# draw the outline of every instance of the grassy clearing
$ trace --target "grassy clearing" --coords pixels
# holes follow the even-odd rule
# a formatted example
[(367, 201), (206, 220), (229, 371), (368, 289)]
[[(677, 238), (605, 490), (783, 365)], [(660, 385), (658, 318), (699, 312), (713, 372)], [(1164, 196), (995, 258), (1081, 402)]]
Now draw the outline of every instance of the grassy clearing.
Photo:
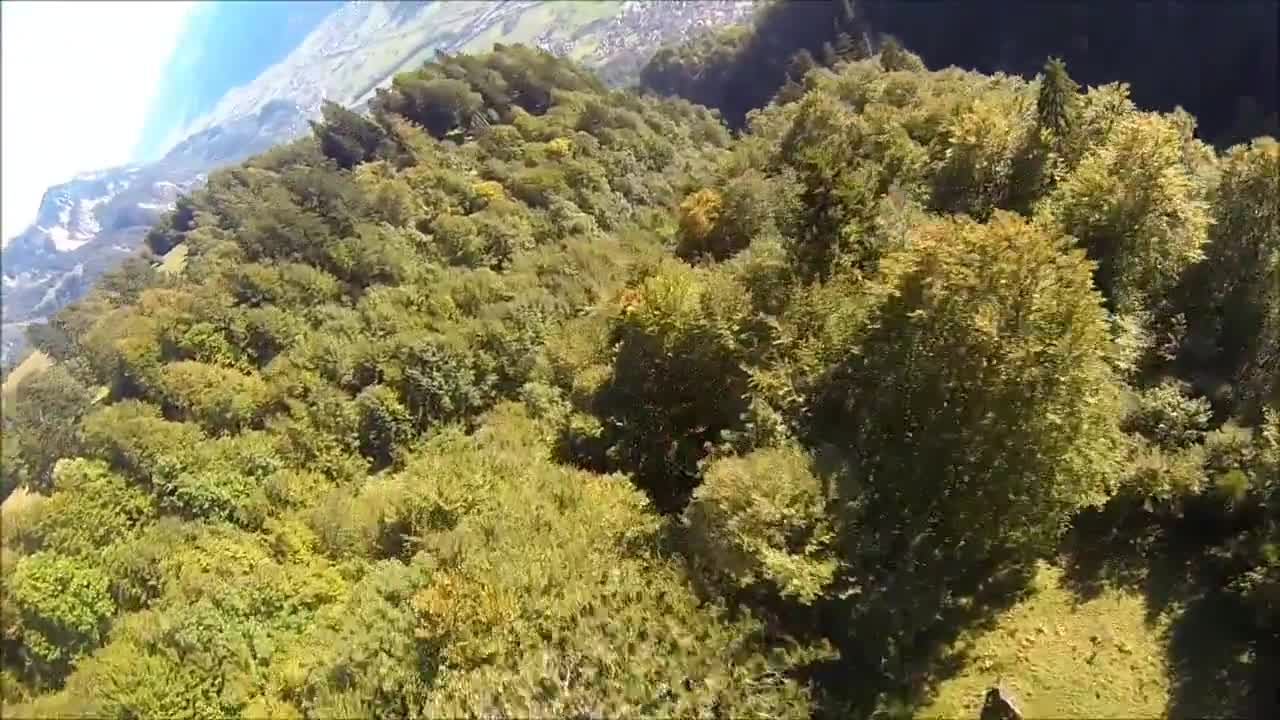
[(20, 515), (36, 506), (43, 496), (29, 491), (25, 488), (18, 486), (0, 505), (0, 516), (6, 523), (15, 522)]
[(1127, 589), (1107, 589), (1085, 601), (1063, 585), (1063, 572), (1058, 568), (1045, 566), (1038, 573), (1035, 593), (1001, 615), (992, 628), (963, 635), (955, 648), (968, 659), (959, 673), (941, 682), (932, 701), (915, 714), (922, 718), (978, 718), (985, 690), (998, 681), (1013, 692), (1027, 718), (1131, 718), (1164, 716), (1170, 693), (1165, 641), (1169, 623), (1163, 618), (1148, 624), (1146, 603), (1141, 593)]
[(180, 243), (172, 248), (162, 257), (159, 268), (163, 272), (171, 274), (176, 274), (181, 272), (185, 265), (188, 249), (185, 243)]
[(6, 398), (10, 397), (20, 382), (26, 378), (43, 371), (52, 365), (51, 359), (41, 351), (34, 351), (6, 377), (0, 390), (0, 396)]

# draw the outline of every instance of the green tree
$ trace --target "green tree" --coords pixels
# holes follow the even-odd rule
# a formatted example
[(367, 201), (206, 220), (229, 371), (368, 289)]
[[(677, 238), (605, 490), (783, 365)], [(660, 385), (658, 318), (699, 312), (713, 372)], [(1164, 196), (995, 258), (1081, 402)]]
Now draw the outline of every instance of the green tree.
[(24, 380), (17, 386), (12, 404), (12, 414), (7, 418), (5, 430), (6, 444), (12, 442), (18, 457), (13, 459), (26, 466), (26, 482), (38, 490), (48, 489), (52, 483), (54, 466), (59, 459), (73, 457), (79, 450), (78, 421), (89, 409), (93, 396), (92, 391), (73, 377), (59, 364)]
[(953, 213), (967, 213), (979, 219), (986, 219), (995, 209), (1007, 207), (1015, 188), (1014, 164), (1026, 128), (1011, 98), (990, 93), (988, 98), (977, 99), (952, 115), (944, 130), (945, 150), (934, 176), (931, 204), (936, 208)]
[(157, 283), (158, 276), (150, 261), (140, 256), (132, 256), (124, 261), (118, 268), (106, 273), (99, 279), (98, 288), (112, 303), (119, 305), (136, 302), (143, 291)]
[(1105, 314), (1089, 280), (1090, 265), (1078, 251), (1066, 251), (1064, 240), (1015, 216), (998, 212), (987, 226), (964, 220), (938, 220), (915, 229), (909, 248), (884, 257), (870, 291), (880, 299), (857, 350), (837, 366), (820, 389), (814, 419), (818, 435), (842, 450), (850, 462), (838, 496), (856, 509), (843, 526), (845, 553), (879, 573), (916, 564), (946, 573), (984, 567), (1001, 559), (1023, 559), (1048, 550), (1075, 509), (1105, 500), (1118, 463), (1118, 402), (1108, 361), (1109, 343)]
[(155, 517), (156, 510), (150, 496), (98, 461), (77, 458), (60, 462), (55, 472), (53, 492), (45, 503), (32, 531), (38, 547), (66, 556), (80, 556), (92, 563), (117, 543), (127, 542), (146, 524)]
[(87, 416), (82, 425), (85, 447), (88, 453), (107, 461), (136, 479), (154, 486), (170, 482), (183, 470), (194, 447), (204, 440), (203, 434), (195, 424), (172, 422), (163, 419), (159, 408), (136, 400), (128, 400), (104, 407)]
[(191, 453), (180, 459), (181, 465), (167, 468), (168, 472), (152, 480), (162, 508), (189, 518), (202, 518), (210, 520), (226, 520), (251, 530), (261, 527), (268, 513), (267, 480), (285, 467), (271, 438), (263, 433), (251, 431), (228, 437), (220, 437), (200, 443)]
[(1125, 417), (1123, 426), (1126, 431), (1139, 433), (1163, 448), (1174, 450), (1202, 443), (1211, 419), (1211, 410), (1207, 399), (1188, 397), (1186, 388), (1173, 381), (1165, 381), (1158, 385), (1140, 392), (1136, 405)]
[(784, 675), (788, 658), (762, 654), (758, 624), (746, 618), (731, 620), (717, 604), (703, 604), (683, 582), (677, 569), (655, 554), (659, 524), (640, 493), (609, 478), (554, 465), (538, 450), (540, 432), (521, 411), (503, 407), (490, 416), (484, 430), (472, 437), (448, 435), (408, 463), (403, 477), (428, 511), (415, 529), (425, 549), (450, 554), (457, 561), (435, 573), (411, 601), (420, 641), (435, 651), (436, 684), (428, 698), (427, 714), (609, 715), (632, 713), (678, 715), (709, 713), (783, 715), (808, 712), (807, 691)]
[(763, 585), (772, 593), (808, 604), (828, 593), (839, 566), (834, 548), (836, 535), (823, 482), (810, 469), (808, 455), (798, 447), (760, 449), (746, 456), (721, 459), (712, 463), (683, 516), (695, 550), (694, 560), (704, 571), (729, 583), (730, 587), (747, 589)]
[(380, 385), (375, 385), (364, 389), (356, 399), (359, 417), (360, 452), (378, 467), (384, 467), (392, 463), (396, 456), (399, 448), (412, 434), (412, 416), (393, 389)]
[(1173, 123), (1157, 115), (1137, 115), (1120, 120), (1102, 145), (1089, 152), (1046, 199), (1047, 210), (1067, 233), (1075, 237), (1098, 264), (1096, 281), (1111, 306), (1124, 312), (1164, 301), (1184, 270), (1202, 258), (1210, 217), (1202, 190), (1183, 161), (1183, 138)]
[(604, 420), (611, 445), (610, 454), (619, 467), (635, 472), (637, 483), (647, 491), (661, 510), (668, 512), (681, 510), (699, 479), (698, 463), (710, 444), (720, 441), (720, 433), (737, 425), (748, 401), (747, 373), (743, 365), (745, 354), (741, 338), (748, 300), (742, 289), (727, 278), (694, 270), (678, 262), (668, 262), (653, 276), (622, 294), (620, 313), (614, 324), (615, 351), (612, 376), (594, 401), (597, 414)]
[(415, 636), (416, 619), (411, 606), (412, 597), (427, 581), (429, 575), (421, 564), (406, 565), (397, 560), (384, 560), (372, 566), (344, 602), (331, 604), (318, 613), (315, 622), (286, 646), (283, 660), (273, 666), (272, 684), (281, 688), (280, 693), (298, 712), (319, 716), (370, 713), (377, 714), (408, 715), (421, 710), (429, 693), (429, 676), (420, 671), (428, 659)]
[(1212, 223), (1204, 264), (1188, 276), (1186, 300), (1196, 336), (1212, 343), (1199, 352), (1209, 356), (1202, 359), (1229, 376), (1242, 381), (1256, 397), (1265, 400), (1269, 393), (1262, 386), (1276, 374), (1276, 340), (1280, 325), (1280, 199), (1280, 143), (1267, 137), (1232, 149), (1222, 163), (1221, 178), (1212, 199)]
[(180, 361), (165, 365), (160, 374), (160, 388), (166, 404), (177, 412), (181, 418), (198, 421), (210, 434), (233, 433), (260, 422), (269, 400), (266, 384), (256, 375), (194, 361)]
[(32, 335), (57, 364), (5, 393), (1, 494), (22, 483), (36, 490), (5, 504), (0, 539), (0, 715), (47, 717), (544, 715), (865, 716), (928, 693), (956, 633), (986, 619), (1057, 545), (1063, 528), (1113, 522), (1196, 556), (1262, 660), (1276, 649), (1279, 302), (1276, 272), (1277, 145), (1263, 139), (1218, 158), (1187, 113), (1140, 113), (1121, 84), (1079, 90), (1053, 61), (1039, 81), (924, 66), (890, 41), (877, 58), (837, 57), (870, 36), (850, 3), (782, 3), (767, 6), (756, 22), (658, 53), (646, 74), (721, 110), (739, 135), (700, 105), (607, 88), (572, 62), (532, 48), (497, 45), (491, 54), (440, 54), (376, 95), (369, 118), (326, 104), (311, 135), (212, 174), (147, 236), (153, 252), (185, 246), (185, 271), (159, 274), (135, 260)]
[(1041, 131), (1048, 133), (1053, 151), (1062, 157), (1069, 151), (1079, 119), (1079, 87), (1067, 73), (1065, 63), (1059, 58), (1051, 58), (1046, 61), (1040, 78), (1036, 109), (1037, 124)]
[(367, 162), (388, 151), (386, 132), (375, 123), (331, 101), (325, 100), (321, 108), (322, 121), (310, 125), (324, 155), (335, 161), (340, 168), (349, 169), (356, 165)]
[(887, 71), (900, 71), (917, 72), (925, 70), (925, 66), (919, 57), (903, 47), (896, 38), (890, 36), (884, 38), (881, 42), (879, 52), (880, 65)]
[(395, 113), (419, 124), (434, 136), (440, 138), (461, 127), (484, 105), (483, 97), (474, 91), (466, 81), (452, 79), (421, 79), (410, 76), (396, 76), (390, 91), (379, 91), (374, 103), (375, 112)]
[(21, 620), (23, 652), (29, 657), (46, 681), (56, 683), (67, 673), (76, 658), (96, 648), (105, 636), (115, 605), (109, 593), (109, 580), (102, 572), (81, 560), (50, 553), (36, 553), (19, 561), (9, 582), (5, 597), (16, 604)]

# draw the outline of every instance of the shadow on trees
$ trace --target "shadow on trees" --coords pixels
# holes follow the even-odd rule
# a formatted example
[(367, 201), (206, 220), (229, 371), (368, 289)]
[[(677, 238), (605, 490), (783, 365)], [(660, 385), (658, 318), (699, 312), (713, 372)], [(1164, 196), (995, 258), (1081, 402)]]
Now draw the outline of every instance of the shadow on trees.
[(814, 687), (818, 690), (815, 716), (825, 718), (856, 716), (909, 717), (933, 696), (938, 685), (960, 672), (969, 663), (968, 650), (955, 642), (966, 632), (991, 628), (999, 616), (1024, 596), (1034, 573), (1030, 564), (1008, 563), (1002, 569), (996, 561), (982, 566), (961, 566), (939, 557), (937, 562), (881, 569), (863, 578), (849, 578), (852, 584), (878, 585), (846, 601), (835, 603), (822, 627), (839, 654), (839, 659), (812, 667)]
[[(991, 629), (1000, 615), (1026, 596), (1034, 573), (1034, 564), (1007, 557), (991, 558), (982, 563), (958, 564), (941, 544), (918, 536), (911, 552), (888, 562), (870, 563), (854, 556), (831, 590), (809, 606), (781, 596), (776, 589), (764, 584), (736, 592), (704, 585), (698, 587), (700, 594), (726, 596), (733, 611), (747, 611), (763, 619), (775, 645), (828, 646), (832, 652), (799, 668), (798, 678), (814, 688), (814, 718), (874, 717), (885, 718), (910, 717), (933, 697), (939, 684), (958, 674), (969, 662), (968, 648), (956, 642), (964, 633)], [(670, 546), (679, 548), (684, 544), (676, 537)]]
[(1142, 593), (1147, 607), (1146, 621), (1152, 628), (1166, 615), (1170, 620), (1165, 639), (1170, 691), (1165, 714), (1171, 718), (1280, 718), (1280, 643), (1259, 633), (1250, 608), (1228, 586), (1230, 575), (1226, 570), (1228, 551), (1220, 547), (1221, 528), (1206, 527), (1192, 519), (1168, 520), (1151, 514), (1093, 512), (1082, 513), (1064, 540), (1062, 552), (1066, 586), (1082, 602), (1096, 597), (1108, 587)]

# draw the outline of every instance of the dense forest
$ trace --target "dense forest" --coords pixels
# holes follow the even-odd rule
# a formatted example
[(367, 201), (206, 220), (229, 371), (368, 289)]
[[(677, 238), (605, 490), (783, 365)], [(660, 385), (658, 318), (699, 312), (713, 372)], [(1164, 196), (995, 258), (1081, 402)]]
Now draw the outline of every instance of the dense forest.
[(1060, 56), (1072, 69), (1073, 77), (1086, 86), (1126, 81), (1138, 106), (1167, 111), (1181, 106), (1197, 117), (1203, 138), (1221, 147), (1280, 131), (1276, 113), (1280, 113), (1280, 48), (1277, 44), (1280, 5), (1270, 0), (1235, 0), (1231, 2), (1062, 2), (1055, 0), (932, 0), (924, 3), (895, 0), (786, 0), (763, 5), (754, 26), (698, 36), (683, 46), (663, 49), (645, 69), (641, 83), (658, 92), (677, 95), (720, 110), (731, 127), (742, 128), (747, 112), (766, 104), (785, 83), (797, 81), (815, 63), (829, 66), (838, 59), (863, 59), (889, 45), (891, 62), (900, 40), (931, 67), (957, 66), (978, 71), (1034, 76), (1047, 57)]
[(517, 45), (479, 56), (441, 56), (377, 93), (367, 117), (330, 104), (310, 136), (214, 174), (147, 235), (148, 248), (30, 336), (54, 365), (22, 381), (4, 407), (1, 639), (3, 717), (719, 716), (898, 717), (918, 711), (949, 671), (948, 643), (1002, 613), (1045, 563), (1098, 562), (1105, 582), (1208, 588), (1219, 636), (1241, 638), (1233, 684), (1217, 668), (1168, 694), (1167, 713), (1267, 716), (1274, 710), (1280, 629), (1280, 143), (1263, 137), (1220, 152), (1198, 139), (1192, 115), (1142, 110), (1122, 83), (1082, 88), (1057, 59), (1032, 79), (927, 67), (903, 47), (841, 47), (776, 69), (780, 94), (762, 96), (735, 136), (714, 112), (685, 100), (610, 89), (572, 63)]

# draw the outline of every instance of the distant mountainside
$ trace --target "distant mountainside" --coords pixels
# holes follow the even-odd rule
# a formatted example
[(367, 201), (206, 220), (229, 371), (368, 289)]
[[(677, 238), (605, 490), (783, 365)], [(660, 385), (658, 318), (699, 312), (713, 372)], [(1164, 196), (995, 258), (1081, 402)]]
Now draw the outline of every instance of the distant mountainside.
[(1196, 117), (1199, 137), (1223, 146), (1279, 131), (1276, 114), (1280, 111), (1280, 49), (1277, 45), (1280, 4), (1272, 0), (1233, 0), (1229, 2), (1062, 2), (1055, 0), (935, 0), (931, 2), (902, 2), (898, 0), (860, 0), (857, 4), (863, 18), (878, 32), (892, 34), (932, 67), (957, 66), (982, 72), (1002, 72), (1030, 77), (1039, 71), (1048, 55), (1062, 58), (1076, 80), (1087, 86), (1119, 81), (1129, 83), (1135, 103), (1166, 111), (1180, 106)]
[(265, 70), (279, 62), (298, 46), (327, 16), (342, 6), (343, 2), (314, 0), (307, 2), (268, 0), (243, 2), (223, 1), (198, 3), (174, 46), (181, 49), (173, 56), (158, 81), (133, 158), (138, 162), (154, 162), (191, 132), (189, 125), (206, 115), (229, 90), (252, 82)]
[(283, 138), (307, 128), (302, 110), (285, 100), (268, 103), (257, 115), (210, 128), (183, 141), (156, 163), (116, 167), (76, 177), (45, 192), (34, 224), (7, 244), (3, 252), (4, 323), (30, 321), (52, 312), (85, 290), (95, 276), (135, 250), (146, 229), (171, 207), (178, 196), (204, 180), (209, 169), (267, 149)]
[[(748, 21), (756, 4), (739, 0), (589, 2), (479, 1), (460, 0), (452, 2), (348, 2), (327, 10), (296, 47), (249, 82), (228, 90), (213, 104), (207, 98), (183, 99), (180, 87), (160, 91), (174, 96), (175, 110), (150, 119), (147, 132), (157, 136), (176, 123), (184, 123), (180, 140), (158, 160), (81, 175), (45, 191), (36, 222), (5, 245), (0, 257), (3, 272), (0, 299), (0, 364), (10, 365), (24, 349), (23, 327), (42, 320), (88, 290), (95, 278), (138, 248), (148, 227), (170, 207), (178, 195), (203, 182), (209, 171), (245, 158), (303, 133), (325, 99), (358, 107), (397, 72), (425, 61), (438, 52), (484, 51), (496, 43), (526, 43), (572, 57), (598, 69), (612, 83), (628, 83), (658, 47), (713, 27)], [(244, 41), (196, 44), (197, 59), (179, 56), (161, 86), (205, 71), (226, 79), (235, 73), (217, 67), (232, 58), (209, 54), (215, 46), (225, 53), (243, 52)], [(258, 12), (262, 21), (279, 21), (288, 3), (231, 3), (242, 7), (212, 25), (234, 33), (245, 26), (245, 12)], [(188, 121), (189, 109), (208, 105), (208, 111)], [(206, 94), (216, 80), (192, 92)], [(299, 23), (316, 19), (305, 13)]]

